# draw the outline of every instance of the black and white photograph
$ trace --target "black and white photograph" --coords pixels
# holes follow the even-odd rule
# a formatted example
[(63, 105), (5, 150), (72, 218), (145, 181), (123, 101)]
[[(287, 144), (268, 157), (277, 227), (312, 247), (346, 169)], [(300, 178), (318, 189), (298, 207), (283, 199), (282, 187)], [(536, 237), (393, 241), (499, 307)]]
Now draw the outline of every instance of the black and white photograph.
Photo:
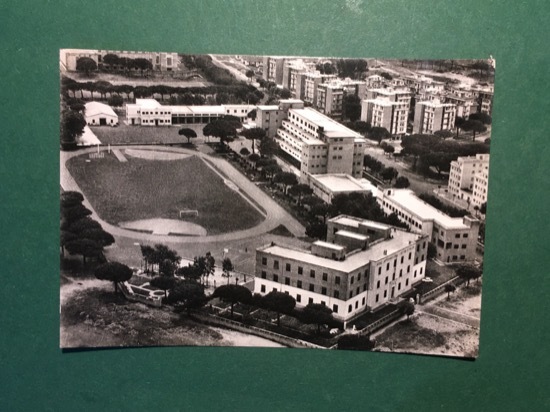
[(433, 355), (475, 359), (479, 355), (479, 344), (495, 67), (494, 58), (449, 60), (233, 55), (193, 55), (174, 52), (66, 49), (60, 51), (60, 343), (61, 349), (160, 346), (234, 346), (374, 351)]

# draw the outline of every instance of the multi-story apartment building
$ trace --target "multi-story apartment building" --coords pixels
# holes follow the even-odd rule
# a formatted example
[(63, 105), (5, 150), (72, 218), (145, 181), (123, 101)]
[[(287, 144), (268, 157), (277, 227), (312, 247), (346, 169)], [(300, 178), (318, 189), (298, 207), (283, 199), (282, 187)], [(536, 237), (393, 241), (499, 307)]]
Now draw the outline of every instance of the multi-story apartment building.
[(474, 156), (460, 157), (451, 163), (449, 176), (448, 189), (451, 194), (457, 198), (465, 201), (474, 206), (478, 206), (487, 201), (487, 193), (488, 177), (490, 154), (478, 154)]
[(407, 130), (407, 124), (410, 107), (411, 94), (409, 90), (405, 89), (395, 89), (389, 88), (387, 89), (373, 89), (367, 91), (366, 99), (362, 101), (361, 120), (368, 122), (374, 127), (382, 127), (388, 130), (394, 136), (404, 135)]
[(314, 104), (318, 111), (333, 118), (341, 120), (343, 113), (343, 100), (345, 95), (355, 95), (362, 99), (365, 97), (366, 91), (366, 83), (362, 81), (357, 81), (349, 79), (343, 80), (336, 80), (326, 83), (322, 83), (317, 86), (317, 96)]
[(309, 251), (271, 244), (257, 249), (254, 288), (254, 292), (264, 295), (274, 290), (288, 294), (295, 298), (298, 306), (304, 306), (310, 303), (323, 304), (329, 307), (337, 319), (346, 322), (366, 311), (375, 310), (389, 303), (398, 301), (401, 295), (411, 290), (413, 286), (424, 278), (428, 244), (427, 236), (371, 221), (343, 215), (330, 219), (327, 223), (327, 241), (318, 241), (313, 243)]
[(446, 103), (454, 104), (456, 107), (456, 117), (461, 117), (466, 119), (472, 114), (477, 112), (477, 103), (473, 97), (465, 97), (449, 93), (444, 96), (442, 100)]
[(277, 131), (276, 139), (282, 149), (300, 162), (301, 179), (303, 183), (308, 183), (308, 176), (312, 174), (347, 174), (357, 177), (361, 177), (364, 152), (366, 142), (362, 136), (332, 119), (311, 108), (289, 109), (286, 119), (281, 122), (281, 126)]
[(337, 79), (337, 76), (333, 74), (321, 74), (318, 70), (313, 72), (301, 72), (296, 74), (295, 93), (296, 98), (312, 104), (316, 104), (318, 85), (324, 83)]
[(372, 89), (378, 89), (382, 87), (386, 84), (387, 80), (383, 77), (379, 75), (371, 75), (366, 78), (366, 81), (367, 89), (371, 90)]
[(264, 80), (273, 82), (278, 85), (282, 85), (283, 81), (283, 69), (285, 62), (289, 58), (278, 56), (263, 56), (263, 68), (262, 77)]
[(224, 116), (229, 115), (237, 117), (243, 122), (247, 120), (247, 115), (257, 106), (249, 105), (230, 105), (208, 106), (165, 106), (153, 99), (136, 99), (136, 104), (126, 104), (126, 114), (128, 125), (161, 126), (170, 126), (174, 124), (206, 124)]
[(450, 130), (455, 127), (456, 109), (456, 105), (449, 103), (441, 103), (437, 98), (432, 101), (416, 102), (413, 129), (413, 133), (424, 134), (432, 134), (437, 131), (442, 130)]
[(277, 130), (281, 125), (283, 120), (287, 118), (289, 109), (303, 109), (304, 105), (303, 101), (295, 99), (284, 99), (279, 101), (279, 105), (261, 105), (257, 106), (255, 123), (257, 127), (263, 128), (266, 132), (268, 137), (272, 138), (276, 136)]
[(304, 73), (310, 71), (314, 71), (314, 65), (305, 63), (302, 59), (293, 60), (285, 61), (282, 70), (282, 87), (287, 89), (294, 93), (296, 92), (297, 78), (298, 73)]
[(436, 259), (441, 262), (447, 264), (469, 261), (473, 261), (476, 256), (476, 247), (480, 222), (469, 215), (462, 218), (453, 218), (449, 216), (420, 199), (410, 189), (386, 189), (377, 193), (377, 201), (386, 214), (395, 213), (399, 219), (409, 225), (412, 231), (428, 235), (430, 240), (436, 248)]

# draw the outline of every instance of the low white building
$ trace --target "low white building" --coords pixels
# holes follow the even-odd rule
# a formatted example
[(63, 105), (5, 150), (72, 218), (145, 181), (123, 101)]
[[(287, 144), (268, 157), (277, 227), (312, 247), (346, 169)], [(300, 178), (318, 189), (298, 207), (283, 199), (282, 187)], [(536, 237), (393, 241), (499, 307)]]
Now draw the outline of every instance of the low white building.
[(366, 193), (372, 192), (374, 196), (376, 194), (377, 188), (371, 184), (367, 179), (358, 179), (346, 174), (320, 174), (318, 175), (309, 175), (308, 178), (309, 179), (308, 184), (313, 190), (314, 194), (325, 202), (329, 204), (332, 202), (333, 197), (339, 194), (348, 194), (353, 192)]
[(101, 126), (105, 125), (114, 126), (118, 125), (118, 116), (110, 106), (99, 102), (90, 102), (85, 104), (85, 118), (87, 125), (94, 126)]
[(481, 206), (487, 199), (488, 178), (490, 154), (478, 154), (474, 156), (457, 157), (457, 160), (451, 162), (450, 169), (448, 187), (451, 194), (455, 198), (463, 200), (474, 206)]

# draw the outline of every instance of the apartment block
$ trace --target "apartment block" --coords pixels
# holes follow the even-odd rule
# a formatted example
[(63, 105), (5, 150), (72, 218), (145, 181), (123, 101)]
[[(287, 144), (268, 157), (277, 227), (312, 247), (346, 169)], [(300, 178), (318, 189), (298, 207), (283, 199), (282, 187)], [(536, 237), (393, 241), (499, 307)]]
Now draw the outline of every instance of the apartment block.
[(283, 120), (287, 118), (289, 109), (303, 109), (304, 105), (303, 101), (295, 99), (284, 99), (279, 101), (279, 105), (261, 105), (257, 106), (255, 123), (257, 127), (263, 128), (266, 132), (268, 137), (273, 138), (277, 135), (277, 130), (281, 125)]
[(311, 104), (315, 104), (317, 97), (318, 84), (326, 83), (337, 79), (337, 76), (333, 74), (321, 74), (318, 70), (313, 72), (301, 72), (296, 74), (295, 97)]
[(451, 162), (449, 177), (448, 188), (449, 192), (455, 197), (478, 207), (487, 200), (488, 175), (490, 154), (478, 154), (474, 156), (460, 157), (456, 160)]
[(332, 119), (311, 108), (289, 109), (287, 118), (281, 122), (281, 126), (277, 131), (276, 139), (280, 148), (301, 162), (301, 181), (307, 184), (309, 174), (347, 174), (357, 177), (361, 177), (365, 142), (361, 135), (344, 126)]
[(366, 99), (362, 101), (361, 120), (368, 122), (374, 127), (382, 127), (388, 130), (394, 136), (404, 135), (407, 130), (407, 124), (410, 107), (411, 94), (409, 90), (405, 89), (395, 89), (390, 88), (386, 89), (377, 89), (367, 90)]
[(345, 95), (355, 95), (362, 99), (366, 96), (366, 83), (361, 81), (356, 81), (349, 79), (344, 80), (334, 80), (326, 83), (322, 83), (317, 86), (317, 94), (315, 104), (316, 109), (322, 113), (327, 115), (333, 118), (341, 120), (343, 113), (343, 100)]
[(400, 220), (409, 225), (411, 231), (425, 234), (436, 248), (436, 259), (445, 264), (459, 263), (474, 260), (476, 256), (476, 248), (480, 222), (469, 215), (462, 218), (452, 218), (444, 213), (418, 198), (411, 189), (386, 189), (378, 193), (377, 200), (383, 211), (387, 214), (395, 213)]
[(376, 222), (341, 215), (327, 221), (327, 241), (317, 241), (311, 244), (310, 250), (292, 248), (272, 243), (256, 250), (256, 262), (254, 292), (264, 295), (272, 291), (287, 293), (296, 299), (297, 306), (304, 306), (310, 303), (322, 304), (329, 307), (337, 319), (347, 322), (362, 313), (380, 308), (389, 303), (394, 303), (400, 300), (400, 296), (409, 291), (424, 278), (428, 243), (427, 236), (411, 232)]
[(270, 56), (263, 56), (263, 71), (262, 76), (264, 80), (273, 82), (278, 85), (282, 85), (283, 81), (283, 69), (285, 61), (288, 59), (284, 57)]
[(456, 110), (456, 105), (451, 103), (441, 103), (437, 98), (432, 101), (417, 102), (415, 108), (415, 112), (413, 128), (413, 133), (422, 134), (432, 134), (437, 131), (442, 130), (452, 130), (455, 126)]

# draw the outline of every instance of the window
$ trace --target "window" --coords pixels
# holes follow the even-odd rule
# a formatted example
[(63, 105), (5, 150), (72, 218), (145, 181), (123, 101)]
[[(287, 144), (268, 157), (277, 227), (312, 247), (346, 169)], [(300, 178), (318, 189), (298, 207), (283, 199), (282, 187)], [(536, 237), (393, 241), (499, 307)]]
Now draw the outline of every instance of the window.
[(352, 311), (352, 305), (349, 305), (348, 308), (348, 313)]
[(265, 285), (261, 285), (261, 293), (265, 293)]
[(309, 287), (309, 291), (314, 292), (314, 284), (310, 284)]
[(378, 275), (382, 274), (381, 273), (381, 267), (379, 267), (378, 270)]
[(326, 287), (322, 287), (321, 292), (324, 296), (325, 295), (327, 294), (327, 290)]
[(298, 274), (301, 275), (303, 274), (303, 267), (299, 266), (298, 267)]
[(355, 283), (354, 282), (354, 276), (351, 276), (350, 283), (351, 284)]
[(310, 276), (311, 278), (315, 278), (315, 270), (311, 269), (313, 270), (310, 270)]
[(349, 298), (351, 299), (353, 296), (353, 290), (349, 292)]
[(262, 279), (266, 279), (266, 272), (264, 271), (261, 272), (261, 277)]
[(412, 256), (412, 252), (410, 252), (408, 256), (408, 260), (410, 260)]
[(333, 292), (334, 298), (337, 298), (338, 300), (339, 296), (339, 292), (340, 291), (336, 290)]
[(401, 258), (400, 263), (403, 264), (404, 260), (404, 256), (401, 256)]
[(384, 293), (384, 298), (388, 297), (387, 296), (387, 290), (385, 290)]
[(328, 275), (327, 273), (323, 273), (322, 278), (323, 281), (327, 281), (328, 279)]
[(376, 294), (376, 298), (375, 301), (376, 303), (379, 302), (379, 294)]
[(390, 264), (388, 261), (386, 268), (386, 270), (389, 270)]
[(398, 290), (401, 290), (401, 283), (398, 283)]
[(465, 244), (464, 243), (461, 247), (463, 248), (461, 249), (466, 249), (467, 245)]
[(359, 285), (356, 289), (356, 295), (360, 293), (360, 287)]
[(402, 269), (400, 269), (399, 276), (400, 277), (402, 277)]
[(262, 265), (267, 265), (267, 259), (266, 257), (262, 257)]
[(414, 277), (418, 276), (417, 275), (417, 271), (415, 269), (414, 273)]
[(363, 287), (363, 291), (366, 291), (367, 289), (367, 284), (364, 284)]
[(274, 260), (273, 267), (275, 269), (279, 269), (279, 262), (278, 260)]
[(333, 305), (332, 309), (334, 313), (337, 313), (338, 311), (338, 305), (334, 304)]
[(360, 302), (356, 301), (355, 304), (355, 309), (359, 308), (358, 307), (358, 303)]
[(408, 286), (409, 284), (409, 279), (406, 279), (405, 286)]
[(273, 275), (273, 280), (274, 282), (278, 282), (278, 275), (274, 274)]
[(362, 305), (365, 305), (366, 300), (364, 296), (362, 299)]
[(385, 283), (387, 286), (389, 279), (389, 278), (387, 275), (385, 279)]
[(377, 286), (375, 287), (380, 288), (380, 280), (377, 281)]
[(302, 281), (300, 280), (297, 281), (297, 286), (298, 288), (302, 288)]
[(313, 303), (313, 298), (309, 298), (308, 302), (311, 304)]
[(335, 284), (340, 284), (340, 278), (341, 277), (337, 276), (335, 278)]
[(297, 302), (301, 302), (301, 295), (299, 294), (297, 294), (296, 299)]
[(468, 234), (466, 233), (464, 233), (463, 236), (463, 238), (468, 238)]
[(289, 277), (285, 277), (285, 285), (290, 285), (290, 279)]
[(458, 232), (456, 235), (455, 233), (455, 238), (460, 238), (460, 234)]
[(286, 271), (291, 271), (291, 267), (290, 263), (286, 263), (285, 268)]

